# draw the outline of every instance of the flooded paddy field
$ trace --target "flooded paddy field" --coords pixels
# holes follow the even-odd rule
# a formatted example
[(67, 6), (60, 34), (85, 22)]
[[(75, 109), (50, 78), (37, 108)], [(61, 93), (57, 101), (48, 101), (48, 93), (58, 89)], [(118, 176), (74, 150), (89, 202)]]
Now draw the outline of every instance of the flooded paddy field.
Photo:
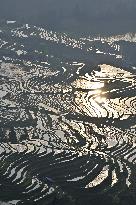
[(40, 205), (71, 205), (95, 205), (99, 204), (110, 205), (131, 205), (136, 203), (136, 60), (135, 56), (136, 50), (136, 33), (128, 33), (120, 35), (102, 36), (76, 36), (68, 33), (58, 32), (32, 25), (8, 21), (5, 23), (1, 23), (0, 28), (0, 202), (8, 204), (27, 205), (31, 204)]

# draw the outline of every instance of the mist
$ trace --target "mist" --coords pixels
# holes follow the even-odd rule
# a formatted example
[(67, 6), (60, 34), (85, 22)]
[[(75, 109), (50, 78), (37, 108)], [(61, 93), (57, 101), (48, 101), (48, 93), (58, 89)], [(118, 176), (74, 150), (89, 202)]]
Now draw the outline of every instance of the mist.
[(4, 19), (17, 20), (23, 22), (45, 26), (46, 26), (52, 29), (58, 29), (70, 31), (75, 31), (80, 32), (84, 30), (87, 32), (98, 33), (103, 32), (107, 33), (114, 32), (116, 33), (116, 31), (121, 33), (128, 32), (135, 32), (134, 24), (136, 23), (136, 1), (134, 0), (74, 0), (68, 0), (70, 1), (62, 0), (23, 0), (25, 1), (17, 0), (0, 0), (0, 17), (1, 21)]

